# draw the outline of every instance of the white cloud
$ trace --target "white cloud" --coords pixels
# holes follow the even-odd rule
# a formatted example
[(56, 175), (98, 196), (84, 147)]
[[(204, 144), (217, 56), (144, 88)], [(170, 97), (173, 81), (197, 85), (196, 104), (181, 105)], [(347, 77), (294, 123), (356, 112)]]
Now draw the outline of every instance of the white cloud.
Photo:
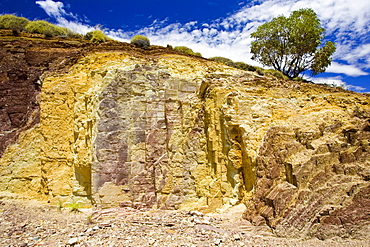
[[(208, 23), (199, 23), (195, 21), (183, 24), (179, 23), (168, 23), (168, 19), (162, 20), (156, 20), (149, 26), (134, 32), (126, 32), (122, 30), (106, 30), (107, 34), (113, 38), (123, 41), (129, 41), (131, 37), (137, 34), (142, 34), (148, 37), (152, 44), (165, 46), (169, 43), (173, 46), (187, 46), (200, 53), (205, 57), (222, 56), (229, 58), (235, 61), (241, 61), (255, 65), (259, 65), (251, 59), (250, 48), (251, 40), (250, 35), (261, 24), (279, 15), (289, 15), (292, 11), (302, 8), (312, 8), (318, 15), (328, 35), (337, 45), (337, 50), (334, 56), (335, 62), (328, 68), (327, 72), (356, 76), (369, 75), (364, 69), (370, 68), (370, 4), (364, 0), (260, 0), (244, 6), (237, 12), (225, 18), (215, 20)], [(83, 34), (93, 29), (91, 26), (83, 24), (78, 18), (71, 13), (67, 13), (62, 2), (55, 2), (51, 0), (36, 1), (45, 11), (48, 15), (55, 18), (58, 24)], [(347, 62), (342, 65), (339, 60)]]
[(367, 44), (363, 44), (351, 50), (349, 49), (347, 53), (342, 59), (348, 62), (349, 63), (353, 63), (364, 68), (370, 68), (370, 43), (365, 43)]
[(349, 85), (347, 85), (344, 87), (348, 90), (350, 90), (358, 92), (364, 92), (362, 91), (366, 90), (366, 88), (359, 86)]
[(341, 79), (344, 79), (340, 76), (337, 76), (333, 77), (327, 77), (311, 78), (307, 78), (317, 84), (325, 84), (329, 85), (334, 86), (346, 87), (347, 86), (345, 82)]
[[(204, 51), (204, 56), (213, 56), (227, 54), (229, 58), (251, 63), (250, 44), (252, 40), (249, 36), (260, 25), (278, 15), (289, 15), (291, 11), (308, 7), (313, 8), (318, 15), (327, 31), (327, 34), (332, 36), (337, 45), (337, 51), (334, 56), (335, 59), (339, 59), (347, 61), (353, 67), (346, 67), (349, 75), (366, 75), (359, 67), (358, 60), (363, 58), (365, 52), (359, 53), (353, 52), (351, 57), (348, 57), (349, 52), (359, 45), (353, 40), (358, 40), (358, 36), (370, 40), (369, 32), (370, 22), (370, 4), (362, 0), (265, 0), (254, 6), (248, 5), (244, 7), (236, 13), (224, 19), (216, 20), (211, 23), (194, 24), (190, 26), (177, 23), (162, 27), (149, 29), (143, 29), (138, 31), (148, 36), (158, 44), (186, 45), (194, 49), (200, 46)], [(176, 26), (176, 28), (168, 28)]]
[(342, 74), (347, 74), (345, 75), (356, 77), (358, 76), (369, 75), (369, 73), (365, 72), (362, 70), (358, 68), (353, 65), (349, 65), (341, 64), (336, 62), (332, 62), (332, 64), (327, 68), (326, 72)]
[(343, 81), (343, 79), (341, 76), (338, 76), (334, 77), (327, 77), (311, 78), (307, 78), (317, 84), (324, 84), (329, 85), (333, 87), (341, 87), (348, 90), (351, 90), (359, 92), (366, 90), (367, 89), (360, 86), (358, 86), (350, 85)]
[[(85, 34), (90, 31), (94, 30), (94, 28), (88, 25), (81, 23), (78, 19), (78, 17), (71, 13), (67, 13), (64, 9), (64, 5), (63, 2), (55, 2), (51, 0), (47, 0), (43, 1), (36, 1), (36, 5), (37, 4), (51, 17), (56, 19), (57, 25), (59, 25), (70, 29), (75, 32), (83, 34)], [(66, 17), (70, 17), (74, 20), (67, 20)]]
[(61, 17), (57, 19), (58, 21), (58, 25), (68, 28), (74, 32), (84, 34), (88, 33), (87, 32), (95, 30), (95, 28), (79, 22), (77, 21), (70, 21), (62, 17)]
[(370, 44), (364, 44), (358, 47), (354, 50), (354, 55), (357, 57), (368, 57), (370, 54)]
[(62, 16), (66, 14), (65, 10), (64, 9), (64, 4), (61, 2), (55, 2), (51, 0), (46, 0), (44, 1), (36, 1), (36, 4), (40, 5), (40, 6), (49, 16), (57, 18)]

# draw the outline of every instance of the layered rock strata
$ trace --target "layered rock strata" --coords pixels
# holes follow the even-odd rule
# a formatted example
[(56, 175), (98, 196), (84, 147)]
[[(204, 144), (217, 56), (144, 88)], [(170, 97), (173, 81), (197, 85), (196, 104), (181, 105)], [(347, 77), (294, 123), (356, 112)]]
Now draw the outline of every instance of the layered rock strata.
[[(39, 120), (19, 131), (19, 137), (7, 146), (0, 160), (0, 192), (53, 202), (91, 204), (103, 207), (121, 207), (173, 209), (189, 209), (211, 212), (242, 203), (248, 207), (244, 217), (257, 225), (267, 224), (280, 236), (313, 236), (324, 238), (339, 236), (368, 237), (370, 202), (369, 196), (370, 158), (370, 100), (367, 95), (306, 83), (280, 80), (238, 70), (204, 59), (151, 51), (120, 52), (110, 51), (93, 53), (80, 58), (66, 73), (55, 73), (41, 77), (42, 86), (40, 95), (32, 93), (39, 105)], [(7, 118), (2, 115), (0, 122), (8, 122)]]

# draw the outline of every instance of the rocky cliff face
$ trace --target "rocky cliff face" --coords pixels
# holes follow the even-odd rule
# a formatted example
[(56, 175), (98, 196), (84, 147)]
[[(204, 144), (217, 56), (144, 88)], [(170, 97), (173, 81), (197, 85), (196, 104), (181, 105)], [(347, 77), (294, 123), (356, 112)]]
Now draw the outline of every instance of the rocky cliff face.
[[(211, 213), (243, 202), (247, 207), (245, 217), (255, 224), (268, 224), (279, 236), (313, 236), (324, 238), (335, 236), (367, 237), (369, 231), (370, 191), (370, 100), (368, 96), (306, 83), (282, 81), (235, 69), (196, 57), (186, 57), (157, 47), (143, 52), (126, 44), (92, 48), (85, 44), (70, 44), (62, 51), (70, 54), (65, 63), (70, 66), (62, 72), (63, 65), (55, 73), (44, 74), (46, 70), (53, 70), (54, 66), (45, 66), (32, 76), (22, 77), (9, 66), (4, 70), (7, 59), (3, 56), (1, 88), (2, 100), (0, 120), (3, 152), (0, 161), (0, 190), (3, 196), (15, 196), (64, 203), (73, 202), (104, 207), (122, 206), (140, 208), (193, 209)], [(24, 124), (16, 125), (16, 110), (19, 105)], [(48, 58), (61, 56), (49, 47), (47, 51)], [(14, 90), (9, 86), (23, 83), (22, 90)], [(14, 56), (12, 60), (24, 63), (27, 59)], [(31, 67), (23, 65), (27, 70), (23, 74), (27, 76)], [(1, 52), (10, 52), (4, 44)]]

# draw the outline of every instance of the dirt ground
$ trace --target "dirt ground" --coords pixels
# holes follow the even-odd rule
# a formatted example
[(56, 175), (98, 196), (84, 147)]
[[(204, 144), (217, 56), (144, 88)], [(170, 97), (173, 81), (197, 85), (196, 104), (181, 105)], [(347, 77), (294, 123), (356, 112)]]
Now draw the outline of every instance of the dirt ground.
[(102, 210), (82, 209), (78, 212), (71, 212), (71, 208), (58, 208), (57, 206), (43, 205), (37, 202), (25, 202), (2, 200), (0, 204), (0, 246), (112, 246), (197, 246), (320, 246), (348, 247), (353, 246), (370, 246), (370, 240), (359, 240), (335, 238), (323, 241), (316, 239), (287, 239), (275, 237), (268, 227), (254, 227), (248, 222), (240, 219), (243, 210), (236, 208), (223, 214), (206, 215), (196, 211), (172, 211), (154, 210), (145, 212), (130, 208), (115, 208)]

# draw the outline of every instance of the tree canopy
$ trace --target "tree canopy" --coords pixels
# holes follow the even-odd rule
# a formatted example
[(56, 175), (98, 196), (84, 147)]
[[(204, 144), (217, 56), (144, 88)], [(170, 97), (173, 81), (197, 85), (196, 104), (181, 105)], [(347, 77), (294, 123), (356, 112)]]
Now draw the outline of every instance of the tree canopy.
[(285, 75), (291, 78), (296, 77), (303, 72), (309, 70), (314, 75), (324, 72), (331, 63), (332, 59), (331, 57), (336, 49), (334, 42), (329, 41), (322, 45), (322, 41), (325, 37), (324, 35), (325, 29), (321, 27), (320, 21), (313, 10), (308, 8), (293, 11), (289, 17), (281, 16), (275, 17), (270, 21), (259, 26), (255, 32), (251, 34), (251, 37), (256, 39), (251, 44), (252, 59), (256, 60), (264, 65), (273, 67), (275, 70), (279, 70)]

